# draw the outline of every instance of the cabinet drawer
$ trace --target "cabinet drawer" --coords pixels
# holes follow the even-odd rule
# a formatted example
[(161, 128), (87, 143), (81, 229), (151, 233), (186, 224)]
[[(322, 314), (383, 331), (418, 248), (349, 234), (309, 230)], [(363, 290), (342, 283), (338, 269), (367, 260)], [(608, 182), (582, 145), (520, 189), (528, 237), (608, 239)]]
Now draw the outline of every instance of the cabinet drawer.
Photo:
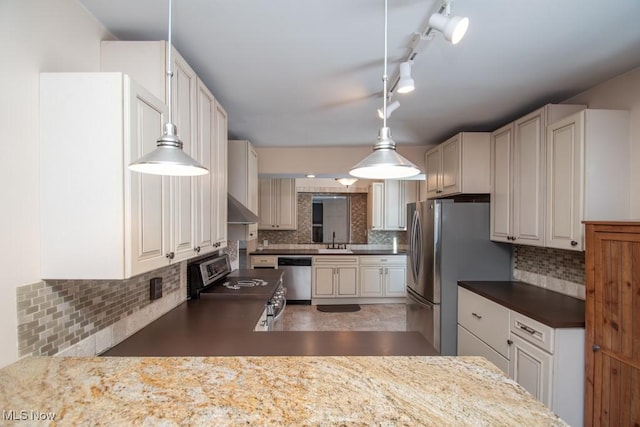
[(379, 256), (368, 255), (364, 256), (360, 256), (360, 265), (378, 265), (399, 264), (406, 265), (406, 256), (402, 255)]
[(457, 356), (480, 356), (484, 357), (503, 371), (507, 376), (509, 373), (509, 360), (490, 347), (464, 328), (459, 325), (457, 327)]
[(458, 287), (458, 323), (498, 352), (506, 358), (508, 357), (508, 346), (507, 342), (509, 334), (509, 309), (491, 301), (462, 287)]
[(527, 317), (519, 313), (512, 311), (511, 314), (511, 321), (510, 330), (516, 335), (550, 353), (553, 353), (554, 333), (554, 329), (548, 326)]
[(272, 267), (277, 268), (277, 256), (269, 256), (265, 255), (259, 256), (251, 255), (251, 268), (258, 267)]
[(313, 265), (342, 265), (347, 264), (358, 265), (358, 261), (359, 257), (357, 256), (313, 256)]

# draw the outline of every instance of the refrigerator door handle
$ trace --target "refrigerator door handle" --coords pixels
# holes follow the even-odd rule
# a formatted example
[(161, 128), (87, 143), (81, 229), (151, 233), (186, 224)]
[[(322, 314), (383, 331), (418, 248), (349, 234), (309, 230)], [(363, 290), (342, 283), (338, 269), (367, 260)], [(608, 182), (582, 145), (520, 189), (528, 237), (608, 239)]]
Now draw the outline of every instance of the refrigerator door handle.
[(418, 283), (420, 274), (422, 255), (423, 257), (422, 248), (422, 229), (420, 215), (417, 209), (414, 213), (413, 224), (413, 247), (416, 249), (414, 250), (413, 269), (414, 283)]

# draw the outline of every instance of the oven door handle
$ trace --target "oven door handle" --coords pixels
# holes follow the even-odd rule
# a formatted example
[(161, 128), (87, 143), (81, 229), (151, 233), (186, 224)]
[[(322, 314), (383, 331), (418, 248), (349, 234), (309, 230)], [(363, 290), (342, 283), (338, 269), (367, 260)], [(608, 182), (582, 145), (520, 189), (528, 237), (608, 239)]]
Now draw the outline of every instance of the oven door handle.
[(286, 307), (286, 302), (287, 304), (286, 298), (283, 298), (282, 301), (282, 305), (280, 309), (277, 313), (274, 313), (273, 322), (278, 321), (282, 316)]

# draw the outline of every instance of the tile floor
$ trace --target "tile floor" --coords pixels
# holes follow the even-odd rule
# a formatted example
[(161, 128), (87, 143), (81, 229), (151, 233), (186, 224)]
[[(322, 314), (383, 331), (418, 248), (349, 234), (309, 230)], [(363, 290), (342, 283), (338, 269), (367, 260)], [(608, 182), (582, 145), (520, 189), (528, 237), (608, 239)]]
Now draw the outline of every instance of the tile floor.
[(314, 305), (298, 305), (288, 304), (283, 315), (283, 331), (406, 331), (405, 324), (406, 308), (405, 304), (360, 304), (361, 310), (356, 312), (338, 313), (319, 312)]

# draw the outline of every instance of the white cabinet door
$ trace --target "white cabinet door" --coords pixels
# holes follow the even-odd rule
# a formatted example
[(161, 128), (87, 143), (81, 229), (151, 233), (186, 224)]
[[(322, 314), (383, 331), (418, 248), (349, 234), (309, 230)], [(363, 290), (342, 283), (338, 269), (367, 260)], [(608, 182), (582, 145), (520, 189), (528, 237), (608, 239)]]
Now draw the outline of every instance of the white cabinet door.
[(248, 144), (247, 178), (247, 188), (248, 198), (246, 207), (256, 214), (258, 214), (258, 156), (256, 151), (252, 144)]
[(313, 297), (330, 297), (334, 296), (334, 288), (335, 268), (330, 266), (314, 266), (313, 269)]
[(545, 171), (546, 109), (541, 108), (517, 120), (514, 125), (515, 130), (512, 171), (513, 193), (513, 224), (512, 239), (515, 243), (539, 246), (544, 245), (544, 216), (546, 169)]
[(530, 344), (516, 335), (511, 334), (510, 339), (512, 343), (510, 347), (509, 368), (511, 376), (517, 383), (521, 385), (535, 397), (546, 405), (551, 407), (552, 397), (552, 366), (553, 356), (537, 347)]
[(202, 176), (194, 177), (195, 185), (194, 197), (195, 201), (195, 240), (196, 252), (201, 255), (214, 250), (214, 235), (213, 231), (216, 227), (214, 212), (214, 192), (212, 186), (212, 180), (215, 173), (214, 169), (215, 159), (214, 143), (216, 134), (214, 113), (215, 107), (215, 99), (209, 90), (198, 79), (197, 94), (197, 138), (195, 158), (211, 172)]
[(385, 283), (385, 296), (390, 297), (405, 297), (406, 271), (406, 266), (389, 265), (391, 266), (384, 267)]
[(499, 129), (492, 133), (490, 142), (491, 146), (491, 202), (490, 207), (491, 213), (490, 232), (491, 240), (506, 242), (510, 242), (512, 235), (512, 204), (511, 175), (513, 128), (511, 124)]
[(441, 170), (442, 177), (441, 182), (440, 196), (444, 196), (459, 193), (461, 192), (461, 166), (460, 162), (461, 152), (461, 135), (459, 134), (441, 144), (441, 159), (442, 163)]
[(277, 183), (278, 187), (278, 191), (277, 196), (278, 200), (277, 207), (277, 228), (281, 230), (295, 230), (297, 227), (297, 198), (295, 184), (295, 179), (279, 179)]
[(273, 179), (259, 179), (259, 189), (258, 193), (259, 197), (259, 217), (260, 221), (258, 224), (258, 229), (273, 229), (276, 225), (276, 209), (275, 205), (277, 204), (275, 189), (275, 183)]
[(382, 266), (362, 266), (360, 269), (360, 297), (382, 297), (384, 289), (383, 276), (384, 271)]
[(40, 210), (47, 213), (41, 217), (41, 270), (43, 278), (60, 279), (122, 279), (168, 265), (167, 254), (170, 250), (169, 178), (130, 172), (126, 166), (157, 147), (155, 141), (161, 133), (167, 110), (164, 103), (120, 73), (45, 73), (40, 75), (40, 123), (43, 130), (40, 140)]
[(369, 214), (367, 220), (369, 229), (374, 230), (384, 230), (384, 183), (376, 182), (370, 185), (368, 197), (367, 201)]
[(441, 186), (440, 181), (442, 176), (441, 171), (441, 147), (439, 146), (428, 151), (425, 155), (425, 168), (426, 182), (425, 180), (426, 194), (427, 198), (436, 198), (441, 192)]
[(337, 267), (335, 270), (336, 296), (339, 297), (354, 297), (358, 296), (358, 266), (345, 267)]
[(383, 205), (384, 209), (383, 220), (384, 223), (383, 230), (402, 230), (406, 229), (405, 221), (406, 211), (404, 192), (404, 181), (400, 180), (385, 180), (384, 185)]
[(547, 145), (547, 213), (546, 246), (564, 249), (582, 249), (582, 236), (581, 229), (583, 182), (583, 114), (576, 114), (548, 126)]
[(458, 324), (457, 327), (457, 356), (480, 356), (484, 357), (494, 364), (503, 371), (505, 375), (509, 375), (509, 360), (505, 357), (497, 352), (473, 334)]
[(214, 192), (212, 197), (214, 201), (214, 213), (215, 223), (213, 238), (216, 250), (227, 246), (227, 149), (228, 143), (227, 114), (223, 107), (216, 101), (215, 108), (215, 142), (213, 146), (215, 158), (213, 163), (215, 170), (212, 176), (212, 188)]
[[(173, 56), (172, 105), (173, 119), (183, 145), (182, 150), (190, 156), (196, 156), (196, 119), (198, 82), (196, 74), (180, 56)], [(172, 227), (171, 242), (174, 255), (173, 261), (178, 261), (192, 257), (197, 246), (194, 242), (195, 234), (195, 204), (194, 189), (196, 179), (191, 177), (171, 177), (171, 221)]]

